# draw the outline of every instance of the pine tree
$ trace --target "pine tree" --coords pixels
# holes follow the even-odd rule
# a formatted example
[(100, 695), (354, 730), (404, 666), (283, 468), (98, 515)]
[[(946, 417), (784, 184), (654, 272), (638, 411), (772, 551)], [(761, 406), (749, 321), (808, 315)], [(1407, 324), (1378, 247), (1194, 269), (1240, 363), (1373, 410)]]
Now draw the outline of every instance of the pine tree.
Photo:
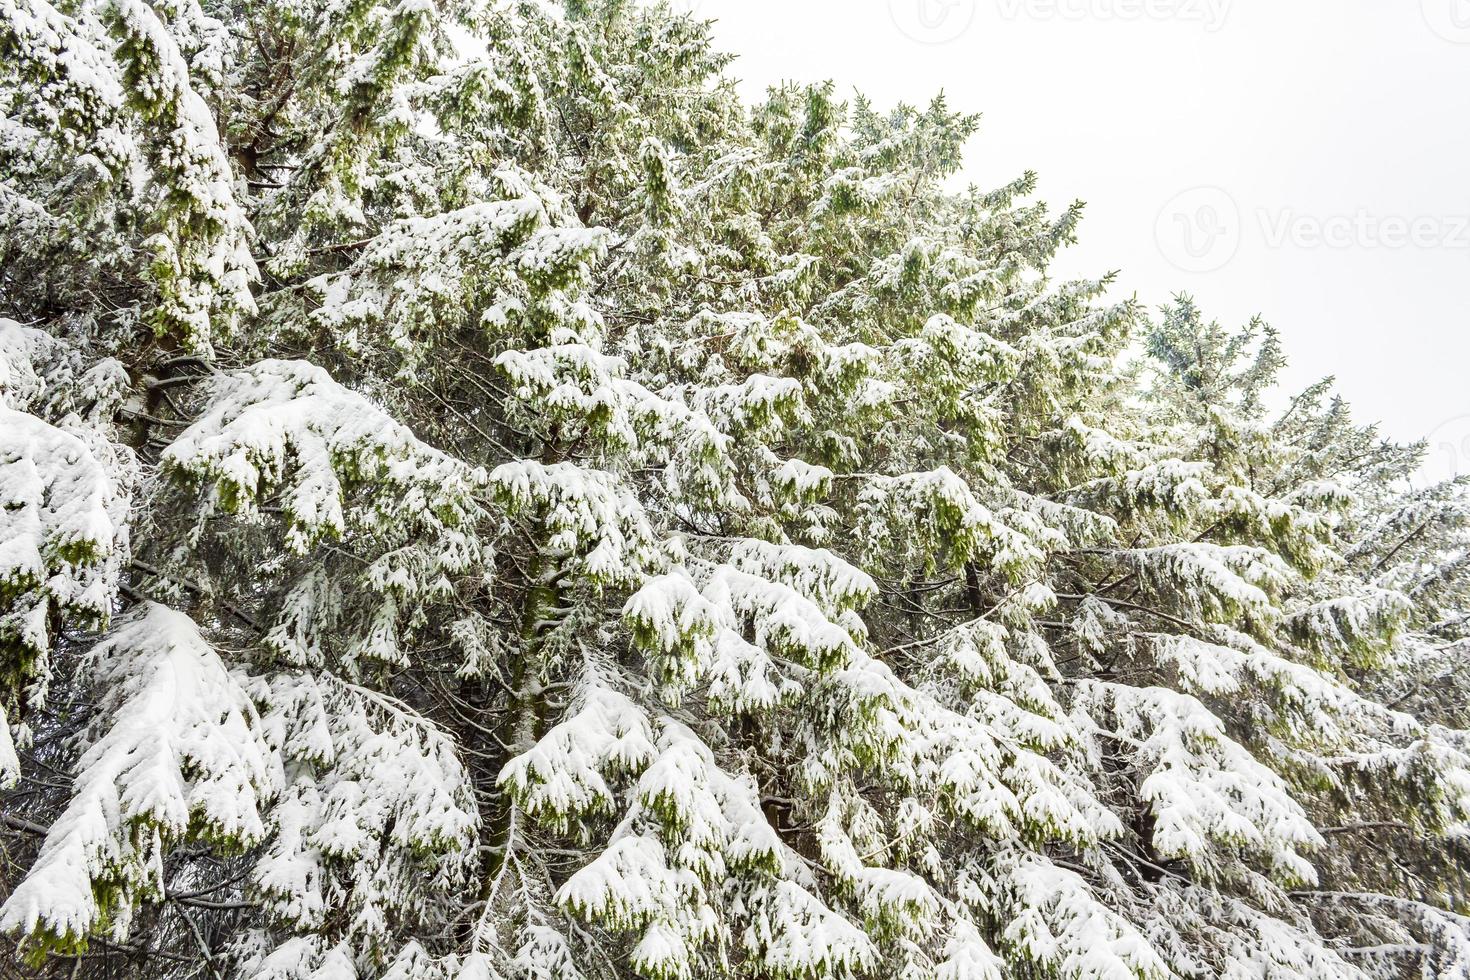
[(12, 0), (0, 8), (3, 105), (0, 320), (0, 918), (12, 976), (451, 980), (774, 978), (1470, 977), (1470, 742), (1464, 657), (1470, 601), (1470, 508), (1464, 482), (1410, 489), (1423, 448), (1386, 442), (1319, 383), (1272, 412), (1281, 341), (1260, 321), (1232, 333), (1181, 297), (1158, 314), (1107, 298), (1111, 280), (1057, 282), (1046, 269), (1082, 216), (1036, 204), (1031, 173), (996, 191), (952, 188), (977, 122), (943, 101), (885, 111), (827, 85), (777, 87), (754, 107), (738, 100), (705, 23), (629, 0), (475, 4)]

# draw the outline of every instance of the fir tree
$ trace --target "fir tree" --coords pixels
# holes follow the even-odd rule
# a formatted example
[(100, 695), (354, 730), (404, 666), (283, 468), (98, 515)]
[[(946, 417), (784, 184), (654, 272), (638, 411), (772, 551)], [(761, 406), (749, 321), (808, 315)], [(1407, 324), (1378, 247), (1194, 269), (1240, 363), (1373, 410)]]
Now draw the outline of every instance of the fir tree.
[(1394, 445), (1357, 423), (1326, 381), (1271, 412), (1282, 345), (1262, 322), (1225, 330), (1182, 297), (1158, 314), (1107, 299), (1110, 280), (1058, 282), (1046, 270), (1081, 218), (1036, 204), (1031, 173), (998, 190), (951, 189), (977, 121), (944, 103), (884, 110), (828, 86), (783, 86), (742, 105), (701, 22), (627, 0), (474, 4), (11, 0), (0, 7), (0, 173), (0, 780), (6, 975), (294, 980), (842, 979), (1468, 977), (1470, 523), (1465, 484), (1409, 489), (1423, 447)]

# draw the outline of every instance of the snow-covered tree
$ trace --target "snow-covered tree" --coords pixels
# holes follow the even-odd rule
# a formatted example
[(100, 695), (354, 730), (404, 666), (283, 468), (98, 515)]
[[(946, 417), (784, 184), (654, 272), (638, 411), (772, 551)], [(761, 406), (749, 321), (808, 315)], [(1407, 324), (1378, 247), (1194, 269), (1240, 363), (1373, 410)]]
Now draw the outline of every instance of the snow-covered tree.
[(631, 0), (486, 2), (0, 1), (0, 203), (0, 918), (7, 975), (278, 980), (693, 980), (700, 977), (1001, 979), (1470, 977), (1470, 673), (1470, 499), (1463, 484), (1409, 489), (1422, 447), (1388, 444), (1319, 384), (1272, 411), (1282, 345), (1261, 322), (1231, 333), (1181, 298), (1157, 315), (1108, 297), (1110, 280), (1056, 282), (1047, 264), (1075, 236), (1081, 206), (1050, 213), (1029, 173), (999, 190), (952, 189), (976, 121), (943, 102), (883, 111), (830, 85), (780, 87), (744, 106), (699, 20)]

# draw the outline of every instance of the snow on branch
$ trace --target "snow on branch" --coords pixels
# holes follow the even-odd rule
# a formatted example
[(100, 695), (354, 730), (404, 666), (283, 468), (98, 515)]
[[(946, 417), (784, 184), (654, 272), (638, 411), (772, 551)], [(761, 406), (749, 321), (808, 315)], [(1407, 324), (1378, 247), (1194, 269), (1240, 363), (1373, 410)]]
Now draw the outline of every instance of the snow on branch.
[(463, 887), (477, 849), (480, 818), (467, 772), (454, 739), (405, 704), (365, 687), (288, 671), (270, 678), (264, 685), (262, 723), (284, 774), (284, 788), (269, 814), (270, 839), (252, 870), (252, 880), (262, 896), (272, 927), (288, 935), (299, 930), (322, 930), (324, 918), (337, 902), (348, 901), (352, 912), (341, 929), (352, 957), (393, 940), (396, 930), (422, 920), (433, 903)]
[(190, 836), (249, 848), (266, 835), (261, 810), (280, 780), (245, 680), (226, 668), (186, 615), (149, 602), (130, 615), (87, 655), (89, 675), (100, 693), (97, 717), (79, 762), (69, 804), (50, 829), (34, 865), (0, 910), (0, 928), (43, 947), (78, 949), (95, 929), (105, 925), (115, 941), (125, 938), (137, 902), (163, 894), (162, 858), (167, 848)]
[(576, 437), (585, 430), (607, 449), (633, 453), (633, 459), (651, 464), (671, 463), (679, 478), (673, 490), (706, 494), (712, 506), (738, 506), (741, 501), (733, 483), (734, 467), (728, 455), (732, 440), (703, 412), (674, 397), (661, 396), (625, 377), (625, 362), (620, 358), (603, 354), (585, 343), (567, 343), (525, 351), (507, 351), (496, 357), (496, 364), (509, 378), (527, 416), (526, 422), (538, 431), (557, 425), (566, 437)]
[(149, 268), (161, 295), (154, 330), (176, 336), (190, 349), (208, 352), (219, 320), (230, 325), (236, 316), (256, 312), (249, 286), (259, 277), (249, 246), (254, 232), (235, 194), (235, 175), (209, 106), (198, 92), (190, 67), (171, 32), (151, 6), (141, 0), (108, 0), (98, 5), (118, 36), (116, 51), (129, 97), (143, 124), (161, 144), (150, 154), (165, 192), (156, 216), (160, 228), (145, 245), (152, 254)]
[[(952, 566), (973, 559), (984, 559), (989, 567), (1016, 580), (1035, 569), (1044, 556), (1036, 541), (1002, 522), (992, 510), (980, 502), (965, 481), (950, 468), (942, 467), (930, 472), (872, 478), (860, 492), (860, 519), (858, 535), (866, 554), (892, 561), (910, 552), (922, 553), (931, 563), (935, 554), (943, 550)], [(910, 531), (902, 541), (894, 536), (900, 527)]]
[(1198, 542), (1188, 542), (1125, 551), (1121, 556), (1134, 568), (1155, 594), (1165, 598), (1177, 609), (1210, 622), (1229, 622), (1240, 618), (1255, 628), (1264, 628), (1280, 620), (1277, 598), (1293, 580), (1289, 567), (1276, 555), (1262, 548), (1240, 545), (1225, 546)]
[(1227, 735), (1223, 723), (1195, 698), (1160, 687), (1142, 688), (1090, 680), (1077, 682), (1079, 704), (1097, 720), (1094, 735), (1120, 742), (1120, 754), (1136, 767), (1139, 795), (1154, 817), (1151, 844), (1162, 857), (1184, 860), (1209, 881), (1229, 875), (1229, 849), (1239, 848), (1263, 858), (1269, 871), (1287, 883), (1315, 882), (1317, 873), (1301, 851), (1324, 843), (1285, 781)]
[(1360, 695), (1344, 683), (1315, 668), (1289, 660), (1246, 635), (1218, 625), (1204, 632), (1218, 643), (1184, 635), (1139, 634), (1149, 639), (1148, 650), (1158, 664), (1172, 669), (1182, 689), (1193, 694), (1227, 696), (1249, 689), (1264, 697), (1257, 709), (1273, 722), (1279, 732), (1305, 744), (1325, 742), (1352, 746), (1358, 738), (1414, 734), (1419, 727), (1410, 716), (1392, 711)]
[(1045, 856), (1012, 848), (1000, 852), (978, 885), (976, 900), (993, 916), (1003, 923), (1001, 934), (1007, 959), (1078, 980), (1120, 980), (1126, 978), (1161, 980), (1175, 976), (1165, 960), (1144, 935), (1122, 915), (1099, 899), (1081, 876), (1048, 860)]
[[(267, 360), (221, 377), (214, 385), (208, 409), (164, 451), (163, 466), (182, 478), (208, 486), (210, 504), (231, 513), (252, 514), (266, 496), (280, 494), (287, 525), (287, 545), (302, 554), (325, 537), (341, 537), (351, 526), (382, 534), (405, 526), (453, 526), (477, 511), (476, 490), (485, 483), (485, 473), (420, 442), (411, 431), (363, 396), (336, 383), (323, 369), (301, 361)], [(357, 488), (370, 491), (367, 504), (353, 508), (348, 494)]]
[(52, 628), (64, 616), (73, 625), (104, 626), (115, 602), (120, 564), (127, 554), (126, 518), (129, 502), (123, 487), (81, 436), (0, 404), (0, 600), (0, 708), (15, 707), (23, 684), (39, 685), (28, 697), (42, 701), (49, 676), (47, 659), (53, 639)]
[[(554, 194), (505, 169), (495, 175), (505, 196), (433, 215), (400, 219), (385, 226), (369, 243), (347, 271), (319, 276), (308, 283), (320, 304), (310, 315), (312, 323), (349, 349), (370, 348), (381, 341), (404, 362), (408, 373), (419, 367), (414, 354), (425, 336), (464, 323), (468, 297), (478, 300), (483, 325), (496, 328), (523, 327), (523, 333), (554, 344), (590, 340), (600, 332), (600, 317), (570, 294), (606, 250), (610, 236), (606, 229), (554, 224), (556, 208), (545, 199)], [(579, 329), (561, 329), (556, 336), (532, 333), (543, 319), (561, 319), (566, 325), (580, 320)], [(537, 316), (537, 310), (548, 303), (560, 316)]]
[(620, 583), (636, 581), (641, 571), (660, 564), (659, 544), (641, 502), (624, 480), (610, 472), (585, 468), (570, 462), (545, 464), (532, 460), (521, 460), (497, 466), (489, 476), (489, 484), (511, 513), (527, 513), (544, 521), (547, 537), (545, 545), (552, 553), (571, 557), (594, 580)]
[(641, 770), (654, 757), (654, 735), (648, 716), (626, 697), (599, 685), (581, 693), (579, 706), (528, 750), (512, 758), (501, 770), (497, 779), (530, 817), (563, 834), (576, 825), (585, 836), (588, 817), (614, 812), (615, 797), (607, 779)]

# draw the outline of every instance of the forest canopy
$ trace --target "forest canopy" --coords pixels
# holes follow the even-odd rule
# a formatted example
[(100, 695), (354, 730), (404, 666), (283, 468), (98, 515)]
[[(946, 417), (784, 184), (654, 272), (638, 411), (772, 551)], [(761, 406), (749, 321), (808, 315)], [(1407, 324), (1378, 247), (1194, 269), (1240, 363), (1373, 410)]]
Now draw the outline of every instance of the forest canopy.
[(882, 108), (832, 85), (784, 85), (743, 103), (703, 21), (632, 0), (435, 3), (431, 0), (0, 0), (0, 976), (292, 980), (684, 980), (697, 978), (1470, 979), (1470, 508), (1464, 479), (1426, 486), (1414, 478), (1424, 453), (1355, 420), (1328, 380), (1294, 395), (1276, 390), (1283, 344), (1264, 321), (1223, 328), (1184, 295), (1157, 309), (1119, 296), (1111, 280), (1060, 281), (1047, 266), (1077, 235), (1083, 208), (1048, 209), (1030, 172), (999, 188), (958, 188), (978, 119), (945, 103)]

